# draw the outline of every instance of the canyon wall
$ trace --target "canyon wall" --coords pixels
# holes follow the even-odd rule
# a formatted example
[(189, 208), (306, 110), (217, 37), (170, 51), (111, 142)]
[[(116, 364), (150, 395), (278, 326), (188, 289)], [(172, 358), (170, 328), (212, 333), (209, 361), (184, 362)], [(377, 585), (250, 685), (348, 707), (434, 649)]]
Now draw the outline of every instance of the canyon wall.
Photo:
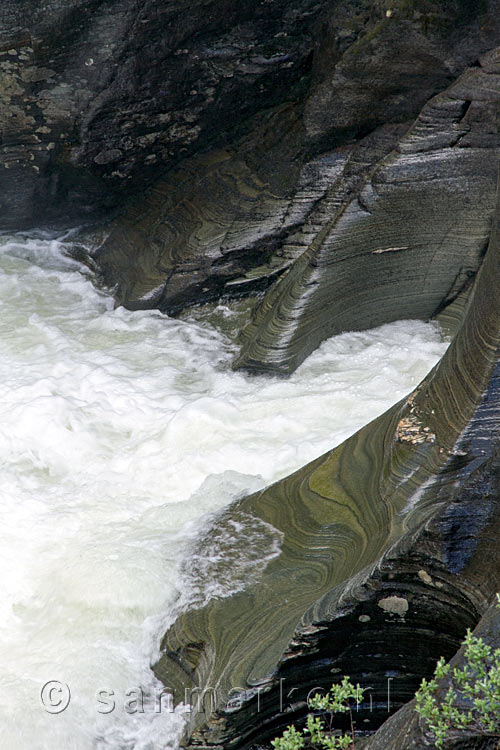
[[(241, 334), (241, 350), (234, 367), (287, 375), (328, 335), (408, 317), (454, 319), (458, 334), (444, 359), (411, 396), (337, 448), (272, 487), (237, 502), (213, 521), (214, 529), (237, 524), (243, 537), (224, 551), (225, 565), (245, 550), (245, 528), (261, 529), (258, 553), (269, 564), (257, 567), (244, 589), (223, 600), (202, 602), (182, 613), (164, 638), (156, 673), (177, 694), (210, 686), (215, 692), (210, 709), (194, 711), (185, 742), (194, 746), (242, 748), (273, 738), (285, 725), (306, 715), (308, 692), (346, 673), (372, 688), (373, 699), (358, 717), (363, 729), (377, 729), (391, 710), (404, 705), (439, 655), (453, 656), (465, 631), (482, 620), (498, 587), (498, 449), (499, 246), (495, 191), (500, 147), (500, 2), (494, 0), (198, 0), (167, 2), (153, 0), (4, 0), (0, 12), (0, 231), (46, 227), (55, 231), (78, 225), (87, 260), (119, 304), (174, 314), (202, 302), (257, 294), (253, 319)], [(375, 733), (368, 746), (390, 750), (430, 746), (409, 705)], [(210, 545), (210, 529), (198, 545)]]
[[(233, 596), (196, 604), (180, 615), (163, 640), (163, 655), (154, 671), (178, 698), (187, 690), (208, 690), (213, 703), (193, 712), (188, 735), (190, 746), (242, 748), (270, 738), (307, 713), (307, 696), (319, 688), (327, 688), (344, 674), (372, 691), (369, 704), (362, 706), (356, 719), (358, 729), (376, 728), (392, 710), (410, 700), (424, 675), (431, 674), (438, 656), (452, 657), (468, 627), (475, 626), (500, 587), (498, 551), (499, 509), (499, 453), (500, 317), (497, 299), (500, 280), (500, 215), (497, 209), (488, 251), (459, 331), (442, 360), (411, 395), (335, 449), (264, 491), (238, 501), (220, 515), (199, 541), (198, 555), (208, 548), (214, 531), (240, 523), (242, 532), (224, 551), (224, 565), (235, 556), (245, 557), (245, 528), (263, 527), (261, 558), (279, 542), (279, 552)], [(385, 748), (421, 747), (410, 738), (407, 745), (387, 744)], [(386, 695), (390, 683), (390, 708)], [(217, 575), (217, 563), (209, 575)]]

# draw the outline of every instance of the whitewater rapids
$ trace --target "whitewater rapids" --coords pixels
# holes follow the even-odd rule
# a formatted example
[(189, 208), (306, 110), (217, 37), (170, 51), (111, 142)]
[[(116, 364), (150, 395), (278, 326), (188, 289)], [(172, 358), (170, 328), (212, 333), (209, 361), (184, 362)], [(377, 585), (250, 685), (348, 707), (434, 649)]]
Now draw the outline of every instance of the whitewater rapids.
[[(279, 479), (342, 441), (413, 389), (446, 350), (437, 325), (406, 320), (361, 333), (345, 333), (326, 342), (287, 380), (250, 376), (229, 369), (236, 348), (221, 332), (198, 320), (172, 320), (155, 311), (132, 312), (114, 307), (112, 299), (96, 289), (77, 263), (64, 256), (65, 242), (21, 235), (0, 238), (0, 337), (1, 343), (0, 468), (1, 476), (0, 703), (1, 747), (5, 750), (154, 750), (177, 746), (183, 711), (156, 710), (135, 700), (141, 691), (147, 698), (160, 689), (149, 668), (180, 597), (189, 600), (188, 581), (178, 573), (182, 556), (207, 516), (237, 497)], [(211, 581), (209, 596), (227, 595), (223, 582)], [(232, 311), (221, 306), (220, 315), (230, 317)]]

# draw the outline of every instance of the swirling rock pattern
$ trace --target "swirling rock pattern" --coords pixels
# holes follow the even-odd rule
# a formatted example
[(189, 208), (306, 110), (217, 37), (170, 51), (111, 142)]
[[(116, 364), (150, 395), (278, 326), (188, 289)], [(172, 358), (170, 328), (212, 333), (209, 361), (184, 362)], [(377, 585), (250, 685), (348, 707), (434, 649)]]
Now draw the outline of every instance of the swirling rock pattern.
[(269, 292), (255, 312), (253, 321), (243, 333), (243, 348), (234, 366), (289, 374), (327, 337), (345, 330), (359, 330), (401, 318), (429, 318), (457, 296), (476, 271), (488, 240), (493, 207), (500, 142), (498, 127), (484, 130), (480, 124), (498, 116), (500, 81), (492, 55), (483, 59), (483, 67), (468, 70), (446, 91), (431, 100), (391, 154), (374, 167), (369, 162), (361, 169), (362, 156), (356, 148), (345, 166), (343, 174), (309, 215), (306, 225), (315, 229), (307, 233), (303, 253)]
[(307, 135), (299, 106), (288, 105), (254, 118), (249, 133), (232, 147), (185, 160), (181, 168), (158, 182), (145, 198), (136, 199), (126, 213), (112, 224), (109, 236), (93, 256), (105, 283), (113, 287), (116, 300), (130, 308), (155, 307), (172, 314), (193, 303), (254, 292), (272, 286), (242, 336), (242, 351), (234, 366), (289, 374), (325, 337), (344, 330), (360, 329), (406, 317), (429, 318), (455, 298), (475, 274), (487, 243), (494, 202), (496, 163), (500, 149), (498, 130), (499, 79), (492, 54), (482, 58), (483, 69), (470, 68), (445, 92), (430, 100), (410, 130), (404, 125), (382, 126), (352, 147), (337, 149), (310, 161), (302, 151)]
[[(0, 149), (0, 230), (46, 225), (66, 226), (107, 216), (195, 153), (234, 144), (249, 127), (249, 118), (291, 101), (304, 113), (302, 146), (290, 158), (301, 160), (301, 148), (314, 155), (367, 133), (384, 122), (401, 122), (416, 116), (420, 107), (497, 41), (500, 25), (497, 0), (411, 0), (392, 0), (392, 17), (387, 20), (385, 3), (368, 0), (278, 0), (257, 3), (250, 0), (58, 0), (3, 0), (0, 9), (0, 107), (2, 123)], [(285, 126), (280, 132), (285, 141), (289, 133)]]
[[(302, 136), (302, 127), (294, 106), (287, 106), (268, 113), (255, 124), (252, 139), (244, 138), (234, 146), (185, 161), (182, 168), (157, 183), (146, 199), (137, 200), (124, 216), (113, 223), (109, 236), (93, 256), (107, 286), (118, 280), (114, 293), (118, 302), (132, 309), (156, 307), (168, 313), (175, 313), (192, 303), (216, 299), (229, 289), (233, 296), (268, 286), (290, 263), (290, 254), (274, 254), (275, 247), (291, 227), (300, 226), (312, 207), (325, 193), (329, 182), (339, 174), (346, 159), (341, 154), (311, 162), (304, 167), (299, 159), (294, 165), (293, 157)], [(281, 131), (288, 130), (288, 139), (283, 141)]]
[[(156, 672), (179, 700), (186, 688), (210, 688), (214, 706), (193, 713), (190, 731), (192, 745), (245, 747), (272, 734), (303, 713), (308, 690), (319, 685), (328, 686), (339, 669), (356, 677), (364, 675), (377, 690), (393, 677), (392, 705), (400, 705), (410, 698), (423, 672), (429, 671), (440, 652), (451, 657), (468, 625), (476, 623), (500, 583), (497, 573), (484, 569), (484, 554), (497, 561), (496, 530), (499, 522), (496, 484), (481, 505), (477, 500), (486, 486), (482, 474), (492, 460), (500, 430), (498, 416), (500, 333), (500, 311), (497, 301), (500, 284), (500, 240), (497, 214), (490, 243), (463, 324), (444, 357), (413, 394), (332, 451), (264, 491), (238, 501), (219, 521), (223, 525), (242, 512), (271, 525), (282, 537), (280, 554), (271, 558), (259, 579), (226, 599), (216, 599), (180, 615), (164, 639)], [(367, 714), (368, 725), (380, 723), (383, 711), (379, 692), (376, 709)], [(282, 705), (283, 681), (294, 690), (290, 705)], [(245, 537), (238, 542), (239, 555), (245, 556)]]

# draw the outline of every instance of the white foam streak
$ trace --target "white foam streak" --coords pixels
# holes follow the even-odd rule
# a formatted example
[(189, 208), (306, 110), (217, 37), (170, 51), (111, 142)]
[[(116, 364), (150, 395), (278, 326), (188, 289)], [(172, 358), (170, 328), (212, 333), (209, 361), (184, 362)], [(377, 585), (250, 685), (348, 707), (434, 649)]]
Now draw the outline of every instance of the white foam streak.
[[(178, 596), (179, 563), (203, 516), (227, 505), (236, 495), (254, 490), (286, 474), (335, 445), (413, 388), (446, 349), (435, 327), (417, 322), (399, 322), (370, 332), (342, 335), (325, 343), (288, 381), (246, 376), (228, 369), (235, 348), (219, 333), (201, 324), (171, 320), (153, 311), (131, 313), (119, 307), (93, 287), (76, 263), (63, 258), (59, 241), (19, 238), (4, 239), (0, 261), (0, 428), (1, 492), (0, 563), (3, 575), (0, 596), (0, 716), (3, 748), (49, 750), (156, 750), (175, 745), (182, 719), (181, 713), (128, 713), (123, 709), (128, 688), (158, 689), (148, 666)], [(206, 577), (203, 590), (183, 591), (184, 601), (203, 601), (203, 597), (228, 594), (244, 577), (245, 560), (239, 560), (235, 580), (215, 581), (202, 560), (195, 562)], [(71, 686), (71, 703), (63, 713), (51, 716), (40, 704), (40, 688), (48, 680), (59, 680)], [(116, 708), (108, 714), (99, 714), (96, 694), (99, 689), (113, 690)], [(277, 554), (276, 540), (270, 540), (269, 555)], [(210, 553), (216, 563), (223, 546)]]

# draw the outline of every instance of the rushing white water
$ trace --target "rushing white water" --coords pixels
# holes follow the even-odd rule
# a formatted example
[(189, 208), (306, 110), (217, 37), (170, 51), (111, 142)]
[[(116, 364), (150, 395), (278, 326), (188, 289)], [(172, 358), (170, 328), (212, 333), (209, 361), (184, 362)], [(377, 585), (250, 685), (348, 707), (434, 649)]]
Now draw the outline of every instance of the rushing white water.
[[(158, 750), (174, 746), (183, 716), (134, 702), (140, 692), (157, 688), (149, 666), (179, 593), (179, 564), (185, 547), (207, 514), (229, 503), (236, 495), (254, 490), (286, 474), (332, 447), (411, 390), (447, 348), (435, 326), (413, 321), (395, 323), (364, 333), (346, 333), (325, 343), (289, 380), (253, 377), (229, 370), (235, 347), (207, 324), (172, 320), (153, 311), (134, 313), (114, 308), (111, 300), (95, 289), (76, 264), (61, 255), (61, 243), (38, 238), (4, 237), (0, 253), (1, 406), (0, 411), (1, 503), (0, 551), (2, 578), (0, 594), (0, 746), (5, 750)], [(40, 701), (41, 686), (52, 680), (69, 685), (72, 699), (65, 710), (55, 714), (67, 701), (66, 687), (51, 684)], [(227, 594), (223, 581), (211, 581), (207, 595)]]

